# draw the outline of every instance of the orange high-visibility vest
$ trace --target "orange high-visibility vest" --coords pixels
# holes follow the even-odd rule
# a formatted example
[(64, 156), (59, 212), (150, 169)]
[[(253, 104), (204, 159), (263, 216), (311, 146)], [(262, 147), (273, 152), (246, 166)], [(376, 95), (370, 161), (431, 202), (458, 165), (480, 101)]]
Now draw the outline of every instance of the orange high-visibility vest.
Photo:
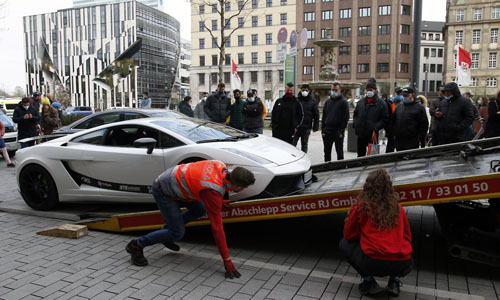
[(189, 199), (201, 201), (200, 194), (201, 190), (211, 189), (217, 191), (223, 197), (225, 193), (231, 189), (230, 184), (225, 178), (225, 177), (228, 172), (226, 165), (216, 160), (208, 160), (197, 162), (180, 165), (174, 168), (172, 174), (175, 174), (176, 180), (172, 182), (172, 188), (176, 191), (178, 195), (183, 195), (185, 199)]

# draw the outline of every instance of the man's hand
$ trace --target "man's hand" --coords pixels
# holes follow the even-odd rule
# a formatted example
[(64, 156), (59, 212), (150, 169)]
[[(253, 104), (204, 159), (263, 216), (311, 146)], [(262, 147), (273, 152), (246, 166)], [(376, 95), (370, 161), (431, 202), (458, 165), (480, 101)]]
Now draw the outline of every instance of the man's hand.
[(438, 110), (436, 110), (434, 114), (436, 116), (434, 117), (441, 118), (443, 114), (443, 113)]
[(230, 204), (231, 203), (235, 201), (229, 200), (223, 200), (222, 206), (227, 209), (231, 209), (232, 208)]
[(29, 114), (25, 114), (23, 118), (26, 119), (30, 118), (29, 117)]
[(225, 278), (229, 278), (231, 279), (235, 278), (239, 278), (241, 275), (234, 266), (231, 260), (230, 259), (228, 260), (224, 260), (225, 270), (226, 268)]

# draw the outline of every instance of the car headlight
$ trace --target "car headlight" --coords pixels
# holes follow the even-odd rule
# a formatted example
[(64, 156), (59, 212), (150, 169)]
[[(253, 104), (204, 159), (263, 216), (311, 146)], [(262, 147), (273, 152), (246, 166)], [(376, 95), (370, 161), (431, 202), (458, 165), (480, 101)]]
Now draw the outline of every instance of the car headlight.
[(238, 149), (230, 148), (225, 148), (221, 149), (232, 153), (233, 153), (251, 160), (257, 163), (262, 164), (269, 164), (273, 163), (273, 162), (267, 159), (254, 154), (243, 151)]

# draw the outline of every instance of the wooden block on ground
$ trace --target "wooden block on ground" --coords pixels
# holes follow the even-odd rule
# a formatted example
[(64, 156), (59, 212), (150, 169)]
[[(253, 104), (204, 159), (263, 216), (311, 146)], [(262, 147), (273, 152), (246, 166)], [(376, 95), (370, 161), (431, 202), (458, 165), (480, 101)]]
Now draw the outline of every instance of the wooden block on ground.
[(87, 226), (83, 225), (68, 224), (64, 224), (62, 225), (45, 229), (41, 231), (37, 232), (37, 234), (42, 235), (67, 238), (77, 239), (88, 234), (88, 230)]

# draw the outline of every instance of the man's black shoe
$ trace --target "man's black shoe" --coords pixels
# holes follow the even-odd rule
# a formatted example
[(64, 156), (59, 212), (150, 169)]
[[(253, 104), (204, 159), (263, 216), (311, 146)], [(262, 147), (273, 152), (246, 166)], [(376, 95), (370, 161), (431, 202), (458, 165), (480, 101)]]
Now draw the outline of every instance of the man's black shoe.
[(141, 247), (137, 244), (137, 240), (132, 240), (126, 245), (126, 250), (131, 256), (132, 263), (137, 266), (144, 266), (148, 265), (148, 260), (144, 257), (143, 252), (143, 248)]
[(400, 293), (400, 286), (402, 286), (402, 284), (399, 278), (391, 277), (386, 288), (387, 291), (389, 295), (394, 297), (398, 297)]
[(168, 243), (163, 243), (164, 246), (172, 251), (175, 251), (176, 252), (180, 250), (180, 247), (176, 244), (172, 242), (166, 242)]
[(361, 294), (364, 295), (372, 295), (376, 294), (382, 290), (374, 278), (370, 278), (372, 279), (363, 279), (362, 283), (360, 283), (358, 287)]

